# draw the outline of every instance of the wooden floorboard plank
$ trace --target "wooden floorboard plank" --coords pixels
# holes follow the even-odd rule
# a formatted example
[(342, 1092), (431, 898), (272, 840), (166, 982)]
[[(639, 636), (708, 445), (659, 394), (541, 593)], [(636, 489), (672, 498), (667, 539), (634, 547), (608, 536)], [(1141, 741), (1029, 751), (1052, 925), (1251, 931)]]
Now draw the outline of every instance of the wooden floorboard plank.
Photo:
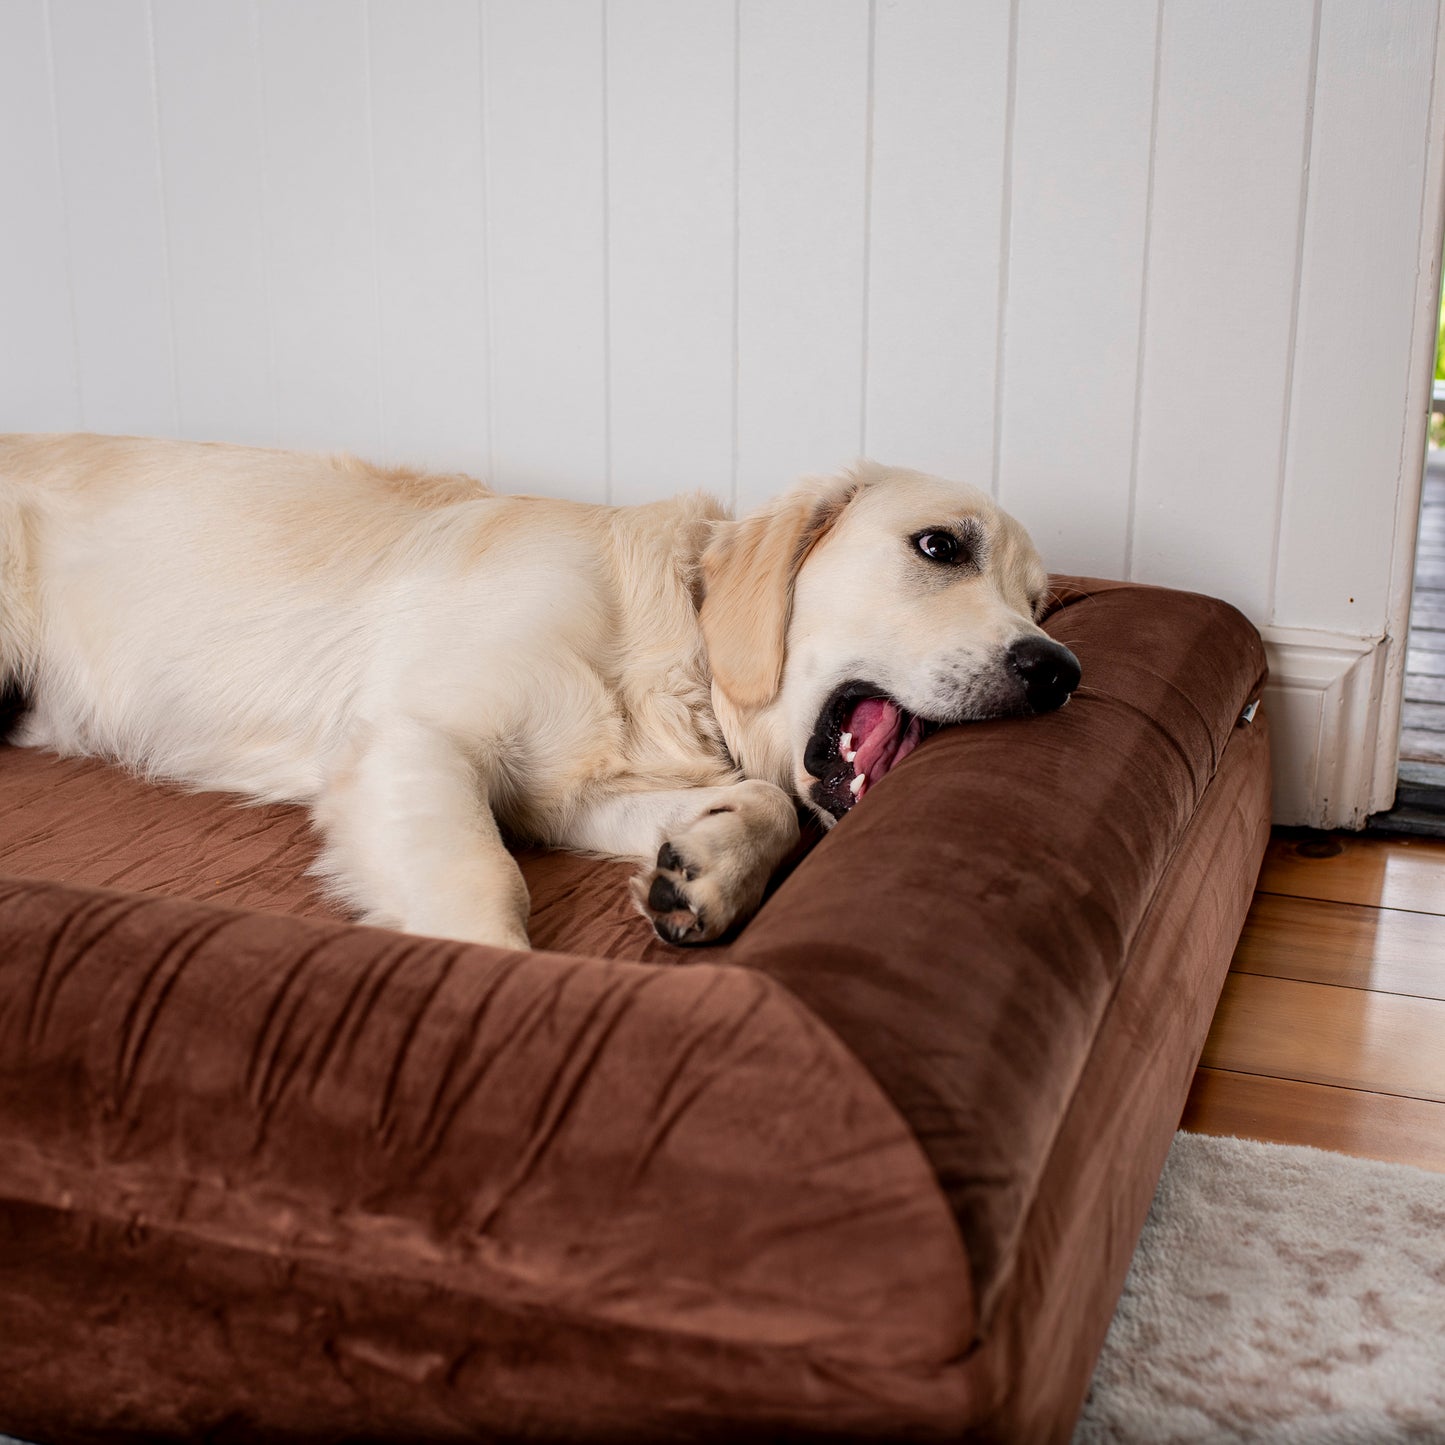
[(1337, 986), (1445, 1000), (1445, 916), (1259, 893), (1248, 916), (1232, 964), (1235, 971)]
[(1307, 1146), (1445, 1172), (1445, 1104), (1208, 1068), (1198, 1069), (1180, 1127), (1193, 1132)]
[(1352, 834), (1304, 835), (1277, 833), (1270, 842), (1258, 886), (1262, 892), (1432, 913), (1445, 914), (1445, 841), (1419, 838), (1388, 838)]
[(1200, 1062), (1209, 1067), (1334, 1086), (1445, 1102), (1445, 1001), (1371, 992), (1257, 975), (1230, 972)]

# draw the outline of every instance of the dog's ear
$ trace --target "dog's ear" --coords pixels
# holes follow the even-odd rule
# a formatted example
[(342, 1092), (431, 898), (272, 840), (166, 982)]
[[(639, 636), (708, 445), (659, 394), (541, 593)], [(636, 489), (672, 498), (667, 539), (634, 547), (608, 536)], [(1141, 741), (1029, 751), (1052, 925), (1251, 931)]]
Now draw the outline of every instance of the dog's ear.
[(765, 706), (775, 698), (781, 684), (794, 581), (807, 556), (832, 527), (862, 483), (855, 476), (804, 483), (739, 521), (721, 523), (701, 558), (705, 593), (700, 611), (701, 627), (713, 678), (735, 706), (747, 709)]

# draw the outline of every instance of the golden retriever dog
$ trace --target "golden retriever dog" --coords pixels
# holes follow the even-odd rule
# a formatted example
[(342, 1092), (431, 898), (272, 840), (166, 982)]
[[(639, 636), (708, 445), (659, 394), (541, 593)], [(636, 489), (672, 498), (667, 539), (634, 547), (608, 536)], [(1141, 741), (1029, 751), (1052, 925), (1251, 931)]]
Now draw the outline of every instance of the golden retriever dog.
[(662, 937), (680, 944), (708, 943), (751, 915), (798, 834), (797, 798), (831, 827), (938, 725), (1058, 708), (1080, 680), (1076, 659), (1037, 627), (1046, 574), (1023, 528), (976, 488), (868, 463), (841, 477), (808, 480), (739, 521), (702, 494), (625, 508), (498, 494), (471, 478), (382, 468), (345, 457), (94, 435), (0, 436), (0, 684), (26, 700), (15, 742), (118, 761), (148, 776), (309, 807), (325, 841), (318, 871), (365, 922), (512, 948), (527, 948), (528, 892), (503, 836), (640, 863), (633, 894)]

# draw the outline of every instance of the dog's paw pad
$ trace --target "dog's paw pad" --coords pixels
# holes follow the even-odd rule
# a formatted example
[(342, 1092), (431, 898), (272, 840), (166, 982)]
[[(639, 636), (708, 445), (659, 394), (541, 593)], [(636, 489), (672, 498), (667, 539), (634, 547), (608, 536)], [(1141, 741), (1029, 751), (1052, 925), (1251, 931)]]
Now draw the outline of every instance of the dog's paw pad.
[(675, 945), (688, 946), (707, 942), (709, 936), (706, 916), (700, 904), (688, 896), (687, 884), (696, 878), (696, 870), (686, 865), (677, 849), (666, 842), (659, 852), (657, 869), (638, 876), (633, 882), (633, 894), (640, 911), (648, 918), (659, 937)]
[(691, 912), (686, 898), (676, 883), (665, 874), (658, 874), (653, 880), (649, 890), (647, 900), (649, 908), (659, 914), (670, 914), (678, 912)]

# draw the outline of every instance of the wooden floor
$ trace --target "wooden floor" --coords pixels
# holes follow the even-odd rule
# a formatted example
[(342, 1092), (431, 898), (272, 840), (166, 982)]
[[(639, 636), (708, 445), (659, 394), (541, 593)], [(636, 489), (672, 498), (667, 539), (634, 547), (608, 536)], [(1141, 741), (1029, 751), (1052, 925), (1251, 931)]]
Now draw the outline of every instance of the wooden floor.
[(1185, 1129), (1318, 1147), (1445, 1171), (1445, 841), (1280, 831), (1273, 840), (1181, 1123)]
[(1415, 583), (1408, 640), (1406, 685), (1402, 721), (1401, 754), (1402, 761), (1445, 764), (1445, 451), (1431, 451), (1427, 466), (1415, 571)]

